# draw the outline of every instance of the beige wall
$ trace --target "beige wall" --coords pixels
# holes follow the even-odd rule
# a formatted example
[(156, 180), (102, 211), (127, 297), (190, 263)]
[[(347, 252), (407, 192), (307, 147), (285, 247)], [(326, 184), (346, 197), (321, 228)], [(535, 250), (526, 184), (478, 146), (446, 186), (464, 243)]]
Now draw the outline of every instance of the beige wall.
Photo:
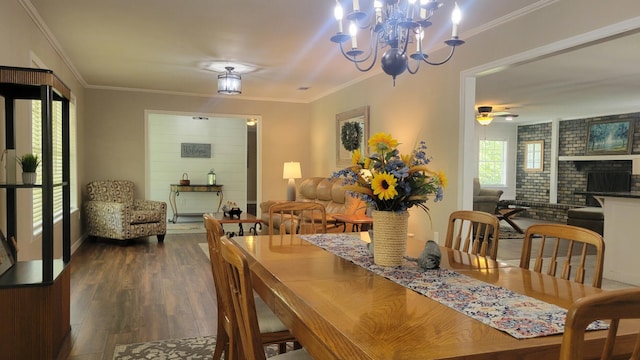
[[(78, 120), (79, 184), (82, 188), (91, 179), (125, 177), (135, 181), (140, 195), (145, 193), (144, 146), (144, 110), (156, 110), (222, 114), (259, 115), (262, 120), (259, 131), (259, 156), (262, 160), (262, 199), (284, 198), (286, 183), (281, 177), (282, 162), (294, 160), (302, 162), (303, 176), (326, 176), (335, 170), (335, 114), (364, 105), (371, 106), (371, 133), (382, 131), (390, 132), (403, 143), (401, 150), (409, 151), (417, 140), (427, 140), (430, 154), (434, 157), (433, 167), (447, 172), (450, 181), (443, 203), (430, 204), (433, 226), (426, 215), (414, 210), (410, 222), (410, 231), (421, 237), (431, 237), (436, 230), (443, 239), (448, 214), (461, 206), (462, 166), (460, 134), (461, 128), (461, 72), (553, 42), (574, 36), (640, 15), (640, 3), (636, 0), (618, 0), (614, 6), (606, 2), (593, 0), (566, 0), (550, 1), (548, 6), (500, 26), (466, 38), (467, 44), (458, 49), (453, 61), (440, 67), (423, 67), (417, 75), (404, 74), (397, 79), (397, 85), (393, 87), (390, 77), (380, 74), (309, 104), (294, 104), (237, 100), (231, 97), (208, 98), (90, 89), (84, 90), (16, 0), (5, 0), (0, 5), (0, 63), (4, 65), (29, 66), (30, 50), (34, 52), (68, 84), (78, 99)], [(75, 220), (73, 239), (78, 237), (78, 224)], [(433, 53), (432, 57), (439, 60), (443, 53)], [(467, 121), (473, 122), (472, 117), (466, 116)]]
[(310, 118), (309, 105), (273, 102), (250, 101), (236, 100), (231, 97), (210, 98), (121, 91), (97, 90), (87, 90), (87, 105), (86, 128), (82, 135), (91, 143), (84, 150), (86, 161), (80, 165), (86, 175), (82, 180), (81, 185), (96, 179), (111, 178), (128, 178), (136, 183), (137, 196), (144, 197), (146, 180), (145, 175), (145, 110), (181, 112), (203, 114), (232, 115), (260, 117), (258, 137), (259, 145), (258, 158), (262, 160), (262, 168), (261, 191), (263, 199), (284, 199), (287, 181), (282, 178), (282, 168), (285, 161), (301, 161), (303, 177), (313, 176), (309, 158)]
[[(409, 151), (417, 139), (427, 140), (429, 154), (433, 156), (432, 167), (445, 171), (450, 181), (442, 203), (429, 203), (432, 223), (424, 213), (415, 209), (410, 217), (409, 232), (421, 238), (434, 238), (433, 232), (438, 232), (440, 241), (445, 237), (447, 219), (451, 211), (462, 208), (463, 200), (459, 194), (471, 187), (471, 179), (462, 179), (462, 162), (461, 123), (465, 122), (473, 124), (473, 115), (463, 113), (461, 86), (461, 73), (507, 57), (604, 27), (640, 15), (640, 2), (633, 0), (620, 0), (613, 6), (604, 2), (592, 0), (561, 0), (548, 2), (548, 6), (497, 27), (464, 39), (468, 42), (458, 49), (452, 61), (439, 67), (423, 66), (417, 75), (404, 74), (398, 77), (394, 88), (390, 77), (382, 74), (315, 101), (312, 105), (313, 122), (311, 126), (315, 136), (312, 140), (315, 149), (311, 161), (318, 173), (331, 173), (335, 168), (335, 121), (326, 122), (340, 112), (364, 105), (370, 105), (370, 134), (382, 131), (389, 132), (402, 143), (401, 151)], [(434, 61), (442, 58), (445, 54), (441, 51), (430, 55)], [(345, 66), (351, 66), (345, 61)]]

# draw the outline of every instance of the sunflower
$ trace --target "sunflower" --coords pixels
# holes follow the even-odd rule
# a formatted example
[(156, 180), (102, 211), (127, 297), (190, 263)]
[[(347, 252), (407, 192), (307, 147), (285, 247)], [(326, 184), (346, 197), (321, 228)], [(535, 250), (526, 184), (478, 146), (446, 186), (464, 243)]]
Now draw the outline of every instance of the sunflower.
[(398, 141), (392, 138), (391, 134), (381, 133), (376, 133), (369, 139), (368, 144), (371, 150), (376, 153), (385, 152), (393, 149), (397, 147)]
[(398, 193), (395, 187), (397, 180), (393, 175), (386, 172), (382, 172), (374, 175), (371, 181), (371, 187), (375, 196), (376, 194), (380, 200), (389, 200), (394, 198)]
[(439, 177), (439, 182), (442, 187), (446, 187), (448, 184), (448, 180), (443, 171), (440, 171), (437, 175), (438, 179)]
[(362, 158), (361, 153), (359, 149), (357, 149), (353, 151), (352, 156), (352, 164), (355, 165), (359, 164)]

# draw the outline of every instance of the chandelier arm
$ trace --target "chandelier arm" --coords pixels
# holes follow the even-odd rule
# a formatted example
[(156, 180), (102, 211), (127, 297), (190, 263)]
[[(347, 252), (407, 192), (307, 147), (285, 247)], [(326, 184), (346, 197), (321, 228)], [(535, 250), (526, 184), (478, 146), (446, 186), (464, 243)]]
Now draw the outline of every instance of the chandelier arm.
[(419, 70), (421, 61), (415, 61), (416, 65), (416, 66), (415, 70), (412, 70), (410, 65), (411, 61), (408, 60), (407, 63), (407, 70), (411, 75), (416, 74)]
[[(374, 65), (376, 64), (378, 56), (378, 51), (379, 45), (378, 47), (379, 35), (381, 33), (376, 33), (375, 43), (373, 40), (370, 44), (370, 48), (369, 55), (367, 58), (359, 62), (355, 62), (355, 66), (359, 71), (364, 72), (371, 70)], [(359, 63), (368, 59), (371, 55), (372, 53), (373, 55), (373, 60), (368, 67), (364, 68), (360, 68)]]
[(449, 61), (452, 57), (454, 53), (456, 47), (452, 45), (451, 49), (450, 54), (443, 60), (439, 62), (432, 62), (428, 61), (426, 57), (422, 57), (424, 58), (422, 60), (427, 64), (436, 66), (444, 64)]
[(340, 45), (340, 49), (342, 54), (347, 60), (357, 64), (358, 63), (366, 61), (371, 57), (371, 51), (365, 58), (361, 59), (358, 59), (353, 56), (350, 55), (345, 52), (343, 47), (341, 43)]

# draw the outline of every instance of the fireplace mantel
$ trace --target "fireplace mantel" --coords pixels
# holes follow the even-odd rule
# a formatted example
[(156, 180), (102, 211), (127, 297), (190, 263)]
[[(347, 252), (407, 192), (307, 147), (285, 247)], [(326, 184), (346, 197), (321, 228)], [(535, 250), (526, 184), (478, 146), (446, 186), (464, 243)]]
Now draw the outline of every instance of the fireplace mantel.
[(559, 156), (558, 159), (560, 161), (604, 161), (627, 160), (640, 160), (640, 154), (624, 154), (620, 155), (599, 155), (577, 156)]

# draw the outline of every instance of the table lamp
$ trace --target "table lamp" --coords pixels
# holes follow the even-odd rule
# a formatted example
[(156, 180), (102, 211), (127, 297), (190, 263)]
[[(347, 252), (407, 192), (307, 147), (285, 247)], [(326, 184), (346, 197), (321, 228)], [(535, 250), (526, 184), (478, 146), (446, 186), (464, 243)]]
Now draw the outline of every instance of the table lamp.
[(296, 190), (295, 179), (301, 178), (301, 170), (299, 162), (285, 162), (283, 170), (283, 179), (288, 179), (287, 196), (287, 201), (295, 201), (296, 197)]

